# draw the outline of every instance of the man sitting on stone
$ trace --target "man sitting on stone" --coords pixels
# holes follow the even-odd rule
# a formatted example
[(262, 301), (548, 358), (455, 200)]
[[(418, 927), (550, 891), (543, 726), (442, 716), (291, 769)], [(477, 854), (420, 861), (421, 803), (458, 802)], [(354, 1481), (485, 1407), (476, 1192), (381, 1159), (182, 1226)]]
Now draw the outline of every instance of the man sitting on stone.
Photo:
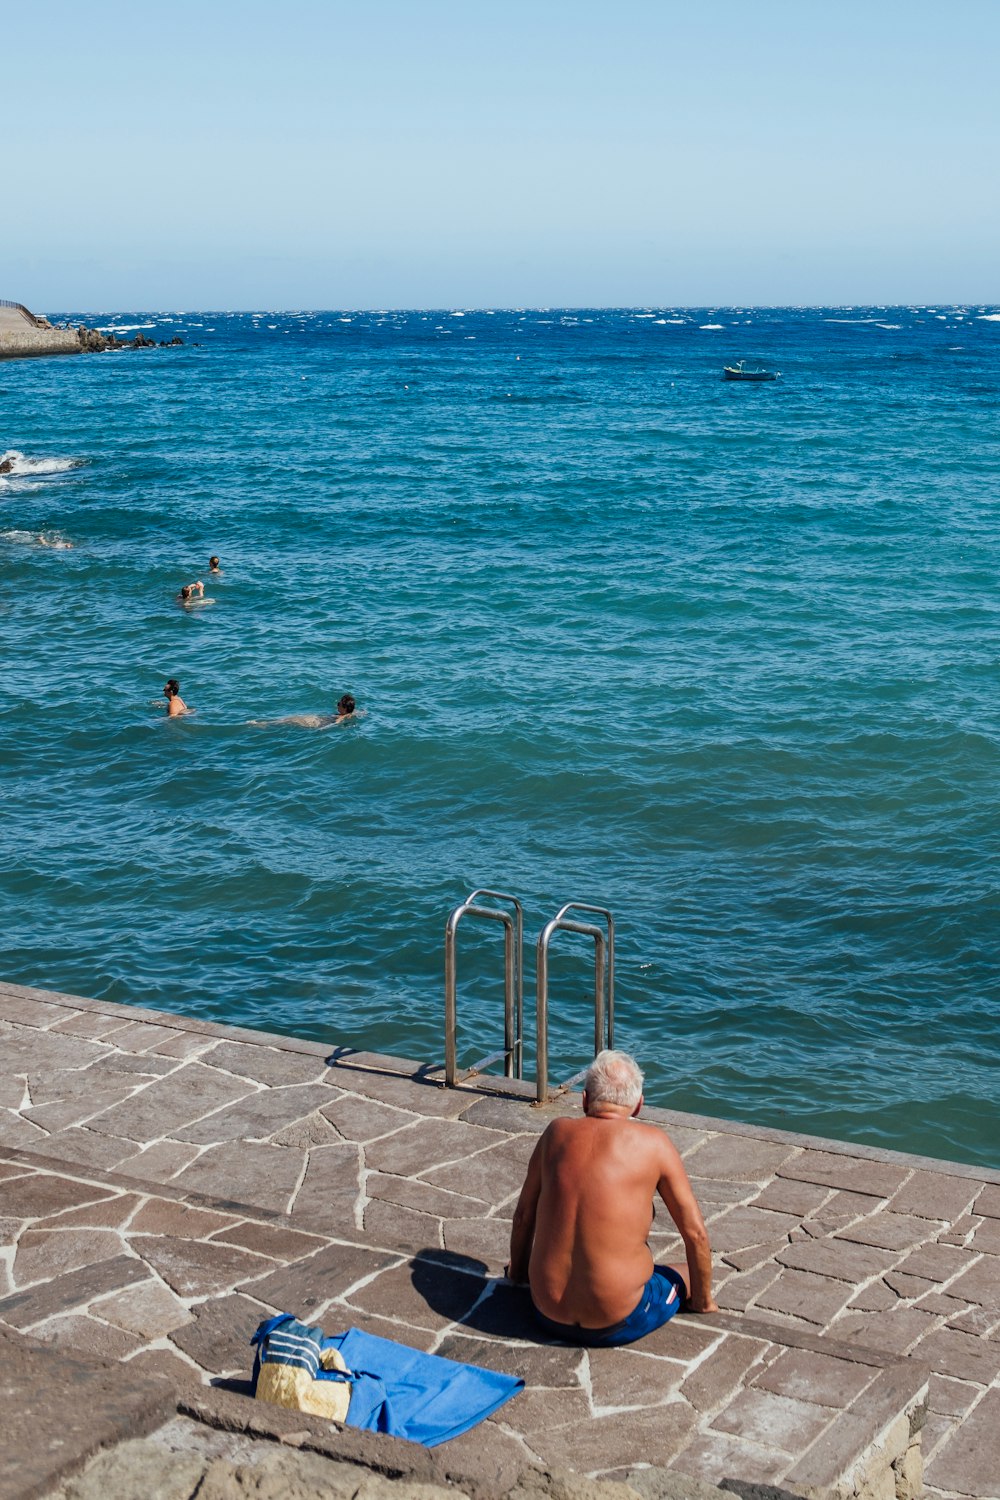
[[(711, 1293), (711, 1253), (706, 1227), (678, 1151), (662, 1129), (636, 1120), (642, 1105), (643, 1075), (634, 1060), (624, 1052), (602, 1051), (585, 1074), (582, 1118), (553, 1120), (546, 1128), (533, 1152), (513, 1220), (508, 1277), (516, 1283), (528, 1283), (538, 1322), (552, 1335), (574, 1343), (596, 1346), (630, 1343), (659, 1327), (679, 1310), (704, 1313), (718, 1310)], [(647, 1243), (655, 1192), (663, 1199), (685, 1244), (687, 1266), (655, 1266)]]

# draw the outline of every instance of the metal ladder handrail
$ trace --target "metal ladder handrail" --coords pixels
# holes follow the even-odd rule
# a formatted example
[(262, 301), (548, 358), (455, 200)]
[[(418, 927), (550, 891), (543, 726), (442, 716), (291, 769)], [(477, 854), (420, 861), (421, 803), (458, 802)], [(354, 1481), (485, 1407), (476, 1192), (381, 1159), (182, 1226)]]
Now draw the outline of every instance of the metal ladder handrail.
[[(540, 1104), (548, 1098), (548, 950), (551, 939), (559, 929), (594, 938), (595, 946), (594, 1046), (595, 1056), (605, 1046), (612, 1050), (614, 1046), (614, 917), (607, 908), (580, 902), (570, 902), (565, 904), (542, 930), (536, 944), (536, 1017), (537, 1063), (536, 1096)], [(605, 932), (600, 926), (568, 918), (566, 914), (571, 911), (595, 913), (605, 919), (607, 934), (607, 1005), (605, 1009)], [(559, 1087), (568, 1087), (582, 1077), (586, 1070), (582, 1070)]]
[[(452, 1088), (459, 1080), (457, 1074), (457, 975), (456, 942), (458, 926), (465, 915), (502, 922), (504, 929), (505, 972), (504, 983), (504, 1049), (481, 1059), (462, 1073), (463, 1081), (503, 1057), (506, 1076), (521, 1079), (523, 1074), (523, 906), (518, 898), (507, 893), (485, 888), (476, 888), (448, 917), (445, 932), (445, 1083)], [(514, 907), (515, 915), (475, 903), (481, 897), (508, 902)]]

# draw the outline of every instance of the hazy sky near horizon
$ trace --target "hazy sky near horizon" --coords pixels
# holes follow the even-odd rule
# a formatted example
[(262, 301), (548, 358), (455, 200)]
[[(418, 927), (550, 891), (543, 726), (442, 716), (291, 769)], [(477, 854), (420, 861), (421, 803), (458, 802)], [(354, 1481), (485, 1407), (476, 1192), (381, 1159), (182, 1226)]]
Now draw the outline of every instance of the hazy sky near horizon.
[(0, 294), (47, 311), (176, 308), (772, 304), (996, 300), (999, 296), (1000, 0), (700, 0), (241, 0), (174, 0), (170, 6), (138, 6), (134, 0), (36, 0), (7, 10), (0, 40), (0, 137), (5, 142), (0, 213)]

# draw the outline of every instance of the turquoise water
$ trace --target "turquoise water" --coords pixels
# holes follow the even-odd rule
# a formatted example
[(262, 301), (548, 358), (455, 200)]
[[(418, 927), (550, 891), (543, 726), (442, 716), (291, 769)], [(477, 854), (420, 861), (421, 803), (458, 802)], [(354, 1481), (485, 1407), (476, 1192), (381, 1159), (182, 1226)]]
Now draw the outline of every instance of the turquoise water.
[[(135, 316), (87, 320), (184, 337), (184, 348), (0, 365), (0, 450), (19, 455), (0, 487), (3, 977), (437, 1061), (442, 1055), (442, 938), (446, 913), (476, 884), (499, 885), (523, 896), (530, 938), (565, 899), (610, 905), (618, 922), (618, 1042), (638, 1052), (656, 1103), (999, 1166), (1000, 1081), (997, 770), (1000, 741), (1000, 324), (987, 308)], [(498, 935), (467, 928), (460, 949), (461, 1050), (467, 1062), (501, 1044)], [(561, 1078), (587, 1060), (590, 954), (582, 940), (560, 939), (552, 953), (552, 1074)], [(366, 716), (336, 730), (249, 721), (328, 712), (351, 689)], [(772, 385), (725, 384), (721, 365), (742, 356), (782, 370)], [(166, 722), (161, 686), (173, 674), (195, 716)], [(200, 576), (214, 605), (186, 613), (173, 595)], [(208, 553), (222, 555), (223, 577), (206, 576)]]

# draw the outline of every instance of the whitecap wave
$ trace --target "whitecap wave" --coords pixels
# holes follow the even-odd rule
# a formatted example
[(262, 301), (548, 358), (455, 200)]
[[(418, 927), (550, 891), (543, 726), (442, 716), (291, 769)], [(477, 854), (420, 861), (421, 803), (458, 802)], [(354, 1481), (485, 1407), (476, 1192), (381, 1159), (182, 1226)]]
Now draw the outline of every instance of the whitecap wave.
[(157, 326), (156, 322), (143, 322), (145, 323), (127, 324), (96, 325), (96, 331), (104, 333), (110, 333), (119, 334), (125, 332), (137, 331), (151, 329)]
[(981, 314), (977, 315), (977, 320), (982, 321), (993, 321), (1000, 322), (1000, 313), (990, 313), (986, 314)]
[(716, 323), (711, 323), (698, 326), (703, 330), (723, 330), (724, 325)]
[(74, 458), (30, 458), (21, 451), (12, 449), (0, 454), (0, 464), (10, 463), (10, 467), (6, 472), (8, 478), (62, 473), (80, 466), (82, 460)]

